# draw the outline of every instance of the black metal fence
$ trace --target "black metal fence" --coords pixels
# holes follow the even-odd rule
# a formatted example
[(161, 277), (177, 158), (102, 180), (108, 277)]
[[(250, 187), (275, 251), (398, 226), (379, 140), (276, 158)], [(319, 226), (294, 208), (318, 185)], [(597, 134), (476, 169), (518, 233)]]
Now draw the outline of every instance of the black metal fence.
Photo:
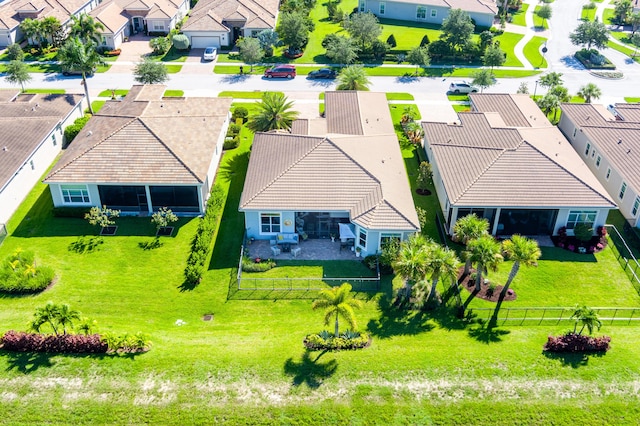
[[(496, 325), (512, 325), (516, 326), (521, 325), (553, 325), (566, 324), (571, 325), (575, 324), (575, 319), (570, 318), (576, 308), (560, 307), (517, 307), (509, 308), (501, 307), (494, 319), (495, 309), (491, 308), (472, 308), (472, 314), (478, 319), (491, 320), (495, 321)], [(594, 309), (603, 325), (640, 325), (640, 308), (635, 307), (595, 307)]]
[(640, 264), (633, 254), (632, 250), (616, 227), (612, 225), (605, 225), (608, 232), (609, 242), (612, 250), (623, 269), (631, 281), (636, 290), (640, 295)]

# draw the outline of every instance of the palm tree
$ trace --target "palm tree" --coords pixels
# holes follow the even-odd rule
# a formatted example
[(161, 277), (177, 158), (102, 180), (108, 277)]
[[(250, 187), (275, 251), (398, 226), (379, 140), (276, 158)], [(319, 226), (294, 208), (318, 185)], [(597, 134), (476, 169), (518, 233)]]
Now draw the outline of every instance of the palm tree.
[(433, 300), (436, 296), (436, 287), (438, 282), (441, 277), (451, 279), (452, 283), (454, 283), (457, 276), (457, 272), (460, 265), (460, 262), (455, 252), (438, 244), (433, 243), (428, 252), (427, 271), (431, 273), (431, 288), (429, 296), (429, 300)]
[(38, 47), (41, 45), (42, 33), (43, 28), (42, 21), (36, 19), (26, 18), (20, 24), (20, 29), (28, 40), (30, 40)]
[[(487, 220), (483, 218), (479, 218), (476, 214), (472, 213), (457, 220), (453, 229), (453, 240), (467, 246), (469, 242), (482, 236), (488, 234), (489, 224)], [(465, 263), (464, 276), (468, 275), (471, 267), (471, 261), (468, 257)]]
[(93, 41), (98, 45), (101, 41), (101, 30), (104, 30), (104, 26), (86, 13), (79, 14), (81, 15), (71, 17), (72, 22), (70, 30), (70, 37), (77, 37), (86, 43)]
[(62, 30), (62, 25), (58, 19), (52, 16), (44, 18), (41, 22), (41, 26), (42, 34), (43, 38), (48, 39), (50, 38), (53, 45), (58, 46), (60, 41), (60, 37), (58, 36)]
[(484, 275), (490, 270), (495, 271), (500, 263), (503, 261), (503, 257), (501, 253), (501, 246), (499, 242), (495, 240), (493, 236), (487, 234), (469, 242), (467, 246), (468, 251), (467, 255), (471, 262), (476, 264), (476, 291), (481, 291), (481, 285)]
[(578, 322), (582, 323), (582, 326), (578, 335), (581, 335), (585, 327), (588, 329), (589, 334), (592, 334), (594, 326), (599, 330), (602, 324), (595, 310), (586, 306), (576, 306), (574, 312), (571, 317), (575, 319), (574, 334), (575, 334)]
[(320, 291), (319, 295), (321, 299), (314, 301), (312, 307), (313, 310), (320, 309), (325, 309), (325, 325), (329, 325), (331, 318), (335, 316), (335, 337), (339, 337), (339, 317), (341, 316), (348, 322), (351, 329), (355, 330), (357, 327), (354, 310), (362, 307), (362, 302), (352, 298), (351, 292), (352, 287), (349, 283), (344, 283), (339, 287), (334, 287), (330, 289), (325, 289)]
[(576, 94), (584, 99), (586, 103), (591, 103), (591, 99), (597, 99), (603, 94), (596, 84), (593, 83), (589, 83), (581, 87)]
[(74, 320), (80, 320), (80, 315), (78, 311), (71, 309), (69, 305), (65, 304), (61, 304), (63, 305), (58, 306), (57, 315), (57, 320), (58, 324), (62, 327), (63, 334), (66, 334), (67, 330), (67, 326), (71, 327)]
[(540, 258), (541, 254), (537, 241), (516, 234), (509, 239), (503, 242), (502, 248), (507, 258), (514, 261), (512, 268), (510, 272), (506, 283), (501, 293), (500, 298), (504, 298), (510, 285), (517, 274), (522, 263), (527, 267), (532, 266), (537, 266), (537, 260)]
[(93, 114), (86, 78), (87, 74), (93, 73), (98, 66), (105, 63), (101, 56), (95, 51), (95, 44), (91, 42), (83, 43), (80, 38), (76, 37), (70, 39), (58, 50), (58, 59), (63, 69), (82, 71), (82, 82), (89, 107), (89, 112)]
[(407, 136), (410, 141), (415, 145), (419, 144), (423, 137), (423, 130), (421, 125), (415, 121), (411, 121), (405, 125), (404, 129)]
[(262, 101), (257, 103), (258, 112), (250, 118), (246, 126), (254, 132), (266, 132), (271, 130), (290, 129), (293, 121), (297, 118), (298, 112), (292, 110), (293, 102), (287, 100), (286, 96), (280, 92), (265, 92), (262, 97)]
[(347, 67), (342, 70), (338, 77), (338, 85), (335, 90), (355, 90), (368, 91), (369, 89), (370, 82), (363, 67), (360, 65), (353, 65)]
[(411, 284), (419, 282), (425, 278), (427, 271), (427, 264), (429, 255), (428, 250), (429, 245), (425, 237), (419, 234), (414, 234), (407, 240), (402, 242), (397, 257), (392, 265), (395, 272), (404, 279), (403, 289), (399, 292), (399, 296), (407, 298), (411, 295)]

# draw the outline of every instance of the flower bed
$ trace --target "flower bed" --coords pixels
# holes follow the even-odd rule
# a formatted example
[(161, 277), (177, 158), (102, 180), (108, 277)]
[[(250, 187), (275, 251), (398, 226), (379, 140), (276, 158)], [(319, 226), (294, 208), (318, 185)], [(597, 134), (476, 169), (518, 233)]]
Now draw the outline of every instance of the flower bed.
[(609, 350), (611, 338), (609, 336), (593, 337), (585, 335), (581, 335), (571, 332), (567, 333), (567, 334), (555, 337), (556, 336), (549, 336), (547, 342), (543, 347), (543, 351), (558, 353), (574, 353), (597, 352), (605, 352)]
[(591, 254), (601, 252), (607, 245), (607, 232), (606, 228), (601, 226), (598, 229), (597, 235), (593, 237), (588, 241), (584, 242), (579, 240), (574, 236), (568, 236), (566, 227), (561, 227), (558, 231), (558, 235), (553, 237), (552, 240), (555, 246), (572, 252), (584, 254)]
[(121, 49), (114, 49), (116, 50), (106, 51), (104, 54), (104, 56), (111, 57), (115, 56), (119, 56), (121, 53)]
[(360, 333), (348, 331), (338, 337), (324, 330), (323, 332), (306, 336), (303, 342), (304, 346), (309, 350), (328, 350), (332, 351), (345, 350), (351, 350), (362, 349), (370, 346), (372, 340), (370, 335), (366, 334), (361, 335)]

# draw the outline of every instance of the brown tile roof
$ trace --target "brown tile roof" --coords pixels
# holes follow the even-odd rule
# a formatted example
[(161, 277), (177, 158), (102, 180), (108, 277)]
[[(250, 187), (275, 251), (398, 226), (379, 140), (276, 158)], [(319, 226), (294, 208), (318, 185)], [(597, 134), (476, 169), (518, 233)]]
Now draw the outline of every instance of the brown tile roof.
[(325, 92), (325, 113), (328, 133), (359, 135), (394, 134), (394, 127), (388, 109), (388, 104), (384, 93), (348, 91)]
[(84, 97), (80, 95), (67, 94), (63, 95), (50, 95), (40, 94), (15, 97), (16, 90), (0, 90), (0, 143), (0, 188), (4, 187), (14, 175), (17, 170), (21, 168), (33, 152), (48, 134), (69, 115)]
[(126, 25), (132, 16), (143, 16), (146, 18), (165, 19), (169, 19), (174, 17), (178, 14), (180, 5), (179, 1), (165, 0), (155, 0), (151, 1), (133, 0), (105, 0), (89, 13), (93, 17), (98, 20), (112, 33), (116, 33), (122, 26)]
[(36, 11), (43, 10), (36, 17), (40, 19), (51, 16), (56, 18), (63, 24), (69, 20), (71, 15), (77, 12), (89, 2), (86, 0), (13, 0), (3, 2), (0, 6), (0, 29), (6, 29), (10, 30), (16, 28), (27, 17), (19, 15), (18, 11), (28, 11), (26, 10)]
[[(403, 161), (393, 129), (391, 133), (356, 135), (331, 133), (327, 136), (309, 136), (296, 134), (260, 133), (255, 136), (246, 179), (240, 203), (240, 210), (350, 211), (351, 221), (369, 229), (418, 230), (419, 225)], [(355, 96), (354, 92), (347, 97), (337, 96), (327, 93), (325, 101), (330, 110), (332, 101), (344, 102)], [(368, 93), (363, 95), (358, 94), (360, 101), (367, 103), (367, 97), (375, 101), (379, 99), (379, 94)], [(308, 130), (310, 122), (299, 122), (293, 126), (298, 131)], [(327, 114), (327, 124), (330, 119), (331, 114)]]
[(424, 122), (425, 145), (430, 151), (442, 179), (451, 204), (459, 206), (562, 207), (615, 207), (614, 203), (601, 185), (580, 159), (556, 127), (540, 125), (530, 128), (529, 123), (519, 128), (493, 128), (484, 113), (459, 113), (461, 125)]
[(215, 150), (215, 146), (230, 108), (231, 98), (171, 98), (150, 100), (150, 94), (163, 94), (165, 86), (145, 87), (136, 86), (122, 102), (108, 102), (99, 113), (92, 117), (46, 178), (45, 183), (60, 182), (162, 183), (181, 184), (203, 183), (206, 178), (209, 166)]
[(103, 25), (110, 33), (114, 34), (118, 32), (123, 26), (127, 25), (129, 21), (129, 17), (121, 6), (120, 6), (114, 1), (107, 1), (100, 4), (88, 14), (91, 16)]
[[(491, 14), (495, 15), (498, 11), (497, 5), (492, 0), (413, 0), (411, 4), (418, 4), (427, 6), (448, 7), (452, 9), (461, 9), (468, 12), (474, 12)], [(394, 0), (389, 3), (389, 7), (393, 7)]]
[[(276, 25), (276, 19), (278, 12), (279, 0), (200, 0), (191, 11), (190, 16), (182, 29), (185, 31), (229, 31), (224, 21), (244, 21), (244, 28), (269, 29), (274, 29)], [(207, 25), (213, 25), (209, 28)]]
[(499, 114), (506, 127), (548, 127), (552, 125), (546, 118), (539, 108), (533, 103), (527, 101), (529, 95), (511, 94), (488, 94), (472, 93), (470, 97), (472, 109), (478, 112), (487, 113), (493, 112)]

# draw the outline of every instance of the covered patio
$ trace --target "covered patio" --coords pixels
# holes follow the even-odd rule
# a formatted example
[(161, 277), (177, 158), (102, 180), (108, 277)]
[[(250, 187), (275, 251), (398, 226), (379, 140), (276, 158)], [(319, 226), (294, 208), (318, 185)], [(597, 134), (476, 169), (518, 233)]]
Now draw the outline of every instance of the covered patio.
[(356, 253), (349, 248), (342, 248), (339, 239), (332, 243), (331, 239), (309, 239), (296, 245), (291, 245), (291, 251), (285, 252), (281, 250), (279, 255), (275, 255), (269, 240), (256, 240), (245, 246), (245, 253), (252, 258), (258, 257), (263, 259), (288, 260), (292, 259), (301, 260), (357, 260)]

